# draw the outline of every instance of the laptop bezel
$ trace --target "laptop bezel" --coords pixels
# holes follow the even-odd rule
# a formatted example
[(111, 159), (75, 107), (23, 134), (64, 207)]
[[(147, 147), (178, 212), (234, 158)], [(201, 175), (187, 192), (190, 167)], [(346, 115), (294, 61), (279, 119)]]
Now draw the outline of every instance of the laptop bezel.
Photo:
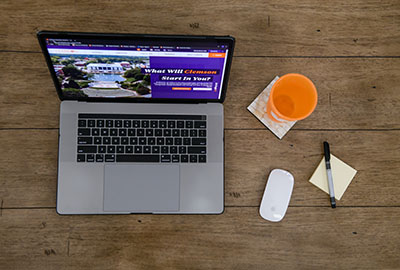
[[(50, 72), (60, 100), (72, 100), (98, 102), (113, 102), (136, 103), (204, 103), (208, 102), (221, 103), (225, 100), (233, 54), (235, 42), (235, 38), (231, 36), (213, 36), (181, 35), (136, 34), (99, 33), (89, 32), (73, 32), (51, 31), (39, 31), (37, 34), (40, 46), (45, 57), (46, 62)], [(62, 89), (58, 81), (46, 44), (46, 38), (66, 38), (70, 39), (75, 37), (78, 38), (89, 38), (112, 39), (114, 40), (118, 39), (125, 40), (130, 38), (138, 41), (142, 40), (177, 41), (191, 41), (212, 40), (218, 43), (228, 44), (228, 53), (220, 98), (218, 99), (177, 99), (155, 98), (75, 98), (65, 97), (62, 92)]]

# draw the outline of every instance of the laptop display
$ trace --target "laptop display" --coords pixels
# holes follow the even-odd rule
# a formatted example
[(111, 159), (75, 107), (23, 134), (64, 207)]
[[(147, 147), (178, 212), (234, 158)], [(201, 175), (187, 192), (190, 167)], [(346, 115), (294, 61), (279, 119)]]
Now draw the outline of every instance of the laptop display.
[(223, 91), (223, 81), (227, 66), (229, 50), (229, 43), (211, 41), (175, 42), (168, 40), (151, 41), (136, 39), (107, 39), (82, 37), (60, 38), (45, 37), (45, 43), (57, 81), (63, 97), (67, 99), (111, 98), (119, 99), (124, 98), (169, 99), (196, 99), (219, 100)]

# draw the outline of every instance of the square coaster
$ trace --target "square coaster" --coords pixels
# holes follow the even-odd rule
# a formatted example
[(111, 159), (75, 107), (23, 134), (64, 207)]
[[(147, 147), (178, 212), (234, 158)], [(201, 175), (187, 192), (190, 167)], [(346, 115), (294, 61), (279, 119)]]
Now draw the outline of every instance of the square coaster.
[(266, 107), (268, 99), (271, 89), (273, 85), (279, 78), (277, 75), (270, 83), (257, 97), (247, 108), (253, 115), (257, 118), (268, 128), (280, 139), (284, 138), (283, 137), (297, 121), (285, 121), (281, 123), (277, 123), (269, 118), (266, 112)]

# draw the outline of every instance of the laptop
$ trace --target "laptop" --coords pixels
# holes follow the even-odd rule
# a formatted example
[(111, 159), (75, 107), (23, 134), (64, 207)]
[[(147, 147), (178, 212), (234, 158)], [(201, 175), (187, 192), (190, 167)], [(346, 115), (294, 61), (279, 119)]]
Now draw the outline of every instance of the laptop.
[(224, 140), (223, 103), (227, 87), (235, 40), (229, 36), (185, 36), (61, 32), (41, 31), (37, 35), (58, 94), (61, 100), (60, 115), (58, 165), (57, 210), (58, 214), (123, 214), (142, 213), (165, 214), (218, 214), (224, 211)]

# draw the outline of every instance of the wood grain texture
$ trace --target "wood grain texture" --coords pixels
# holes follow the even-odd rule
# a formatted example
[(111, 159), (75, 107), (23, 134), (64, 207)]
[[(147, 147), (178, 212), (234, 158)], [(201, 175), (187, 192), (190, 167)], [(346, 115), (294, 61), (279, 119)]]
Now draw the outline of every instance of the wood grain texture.
[(223, 215), (183, 215), (67, 216), (58, 216), (54, 209), (4, 210), (0, 220), (0, 262), (3, 269), (173, 269), (363, 269), (397, 269), (400, 264), (399, 247), (400, 208), (340, 208), (333, 210), (326, 207), (316, 208), (290, 207), (284, 221), (280, 223), (266, 222), (259, 217), (257, 208), (228, 208)]
[[(329, 196), (308, 182), (310, 177), (322, 158), (323, 153), (322, 141), (327, 140), (331, 143), (332, 153), (359, 171), (337, 206), (400, 206), (400, 184), (398, 175), (400, 175), (400, 131), (301, 131), (293, 130), (280, 142), (270, 131), (266, 130), (225, 130), (225, 206), (250, 206), (257, 207), (261, 199), (269, 172), (275, 168), (283, 168), (292, 172), (295, 178), (295, 185), (290, 205), (297, 206), (329, 206)], [(18, 207), (54, 207), (56, 203), (57, 141), (58, 130), (0, 130), (0, 154), (0, 198), (3, 202), (3, 208)]]
[[(400, 129), (400, 84), (400, 58), (388, 59), (383, 58), (375, 59), (336, 58), (332, 59), (312, 58), (244, 58), (240, 57), (234, 59), (225, 104), (225, 128), (265, 128), (246, 108), (275, 76), (293, 72), (300, 72), (310, 77), (314, 82), (318, 90), (319, 100), (315, 112), (308, 118), (295, 124), (294, 129)], [(3, 82), (0, 86), (0, 128), (58, 128), (59, 102), (53, 83), (42, 55), (38, 53), (0, 53), (4, 63), (0, 68), (0, 78)]]
[(237, 38), (237, 55), (246, 56), (274, 55), (286, 56), (290, 55), (327, 56), (337, 55), (376, 56), (399, 56), (400, 31), (400, 2), (395, 0), (349, 1), (343, 0), (329, 1), (307, 0), (300, 3), (295, 0), (253, 1), (245, 2), (237, 0), (211, 1), (192, 1), (172, 0), (167, 3), (160, 1), (149, 1), (109, 0), (95, 1), (61, 1), (24, 1), (2, 0), (0, 4), (0, 49), (7, 50), (40, 51), (35, 35), (38, 30), (59, 30), (105, 32), (140, 33), (187, 34), (231, 35)]

